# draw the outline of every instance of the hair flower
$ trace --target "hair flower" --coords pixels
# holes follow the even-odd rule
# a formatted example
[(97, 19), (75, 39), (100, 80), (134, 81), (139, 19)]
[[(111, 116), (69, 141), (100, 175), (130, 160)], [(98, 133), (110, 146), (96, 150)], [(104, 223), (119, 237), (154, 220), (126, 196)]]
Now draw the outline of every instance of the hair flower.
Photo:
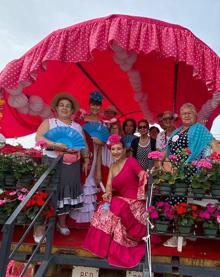
[(110, 147), (116, 144), (120, 143), (121, 139), (121, 136), (120, 136), (116, 134), (113, 134), (108, 138), (107, 145)]
[(90, 94), (90, 102), (91, 100), (99, 103), (103, 103), (102, 102), (103, 97), (99, 92), (95, 91), (91, 93)]

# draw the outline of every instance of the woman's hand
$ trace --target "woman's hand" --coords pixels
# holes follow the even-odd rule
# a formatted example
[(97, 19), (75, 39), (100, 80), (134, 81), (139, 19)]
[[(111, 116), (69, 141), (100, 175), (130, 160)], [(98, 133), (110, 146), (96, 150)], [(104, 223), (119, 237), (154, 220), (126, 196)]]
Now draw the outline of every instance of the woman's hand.
[(103, 200), (110, 203), (112, 198), (112, 193), (111, 192), (107, 192), (102, 195)]
[(144, 178), (146, 174), (146, 177), (148, 177), (148, 173), (146, 171), (142, 170), (138, 175), (140, 183)]
[(93, 137), (92, 136), (93, 143), (97, 145), (103, 146), (105, 143), (98, 139), (99, 138)]
[(86, 177), (88, 174), (89, 169), (90, 165), (90, 159), (88, 158), (87, 157), (84, 161), (82, 168), (82, 169), (85, 174)]
[(97, 186), (99, 186), (99, 185), (102, 180), (101, 171), (100, 170), (96, 170), (95, 175), (95, 181)]
[(55, 151), (63, 152), (67, 151), (68, 148), (65, 144), (61, 143), (55, 143), (54, 142), (53, 147)]

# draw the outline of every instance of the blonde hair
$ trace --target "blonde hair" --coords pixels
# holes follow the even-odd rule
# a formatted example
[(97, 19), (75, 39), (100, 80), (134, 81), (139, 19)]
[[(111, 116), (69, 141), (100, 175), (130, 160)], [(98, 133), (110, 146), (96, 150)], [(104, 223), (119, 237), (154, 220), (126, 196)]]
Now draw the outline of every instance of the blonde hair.
[(183, 110), (186, 108), (192, 109), (191, 110), (196, 116), (197, 114), (197, 112), (195, 106), (191, 103), (187, 103), (183, 104), (180, 108), (180, 114), (182, 111)]

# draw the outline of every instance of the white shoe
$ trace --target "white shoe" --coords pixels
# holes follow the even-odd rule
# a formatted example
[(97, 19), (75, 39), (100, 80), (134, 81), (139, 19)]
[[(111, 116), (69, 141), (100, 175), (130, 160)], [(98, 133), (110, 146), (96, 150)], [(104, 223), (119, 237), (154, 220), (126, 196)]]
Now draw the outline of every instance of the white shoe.
[[(33, 236), (35, 243), (40, 243), (41, 239), (42, 239), (43, 235), (33, 235)], [(46, 239), (45, 237), (41, 243), (46, 243)]]
[[(178, 243), (178, 237), (174, 236), (172, 237), (163, 243), (164, 246), (169, 247), (175, 247), (173, 248), (177, 247)], [(182, 246), (185, 246), (186, 244), (186, 239), (183, 239), (183, 243)]]
[(66, 236), (70, 235), (70, 231), (68, 227), (62, 227), (58, 224), (60, 223), (57, 223), (56, 228), (59, 233), (65, 236)]

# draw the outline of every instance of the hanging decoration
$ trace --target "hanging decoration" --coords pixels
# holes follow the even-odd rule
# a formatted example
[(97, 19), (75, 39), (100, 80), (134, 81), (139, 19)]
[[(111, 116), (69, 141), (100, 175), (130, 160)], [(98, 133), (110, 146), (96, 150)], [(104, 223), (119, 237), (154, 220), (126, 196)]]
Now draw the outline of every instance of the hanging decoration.
[(114, 52), (114, 61), (120, 66), (121, 70), (127, 73), (129, 80), (134, 92), (134, 100), (139, 103), (140, 108), (143, 113), (144, 117), (148, 120), (150, 124), (154, 123), (153, 117), (148, 106), (147, 95), (147, 93), (142, 90), (142, 85), (141, 78), (140, 74), (138, 70), (133, 69), (133, 65), (134, 65), (137, 59), (137, 54), (134, 52), (128, 52), (116, 44), (115, 40), (112, 44), (112, 48)]
[(0, 129), (1, 131), (2, 127), (1, 121), (3, 117), (4, 109), (5, 101), (3, 96), (3, 92), (0, 92)]

